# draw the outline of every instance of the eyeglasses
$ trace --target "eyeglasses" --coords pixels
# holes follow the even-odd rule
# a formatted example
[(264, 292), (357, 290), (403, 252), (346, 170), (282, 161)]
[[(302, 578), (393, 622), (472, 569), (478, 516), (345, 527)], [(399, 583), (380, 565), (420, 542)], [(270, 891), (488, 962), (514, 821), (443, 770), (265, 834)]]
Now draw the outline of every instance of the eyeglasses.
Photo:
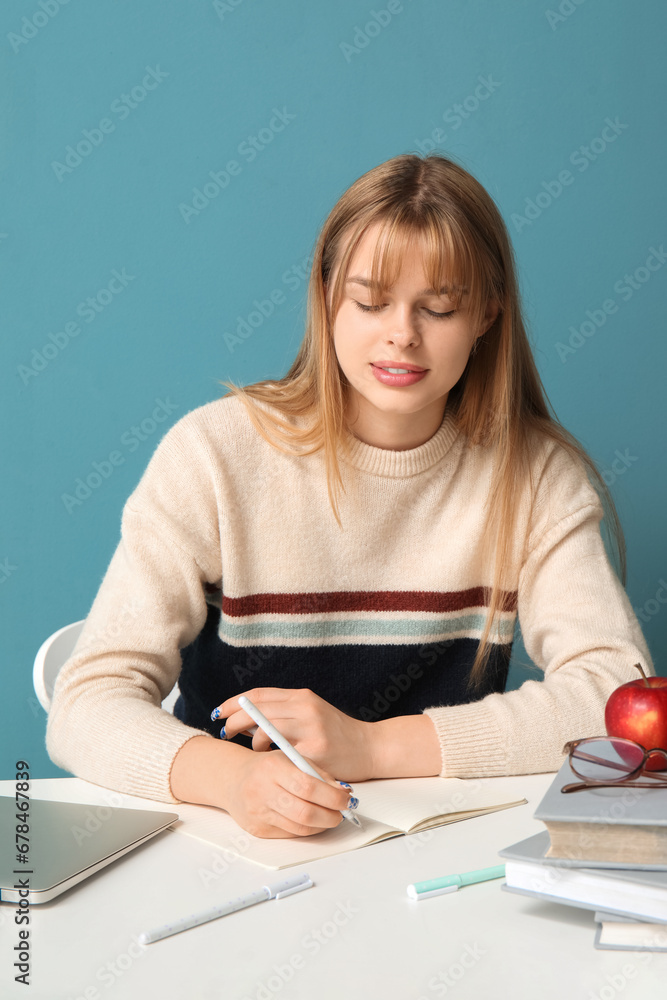
[(667, 782), (667, 775), (651, 770), (652, 780), (644, 781), (631, 780), (646, 772), (649, 756), (657, 754), (662, 755), (666, 761), (663, 767), (667, 768), (667, 750), (662, 748), (647, 749), (632, 740), (618, 737), (594, 737), (571, 741), (565, 744), (562, 753), (569, 753), (569, 761), (571, 769), (583, 781), (566, 785), (561, 788), (561, 792), (566, 793), (592, 787), (622, 785), (628, 787), (662, 788)]

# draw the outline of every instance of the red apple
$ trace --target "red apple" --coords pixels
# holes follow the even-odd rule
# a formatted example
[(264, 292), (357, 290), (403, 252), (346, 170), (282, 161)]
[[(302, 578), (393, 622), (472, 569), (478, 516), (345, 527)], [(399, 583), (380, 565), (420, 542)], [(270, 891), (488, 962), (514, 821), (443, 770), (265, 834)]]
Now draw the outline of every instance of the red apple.
[[(613, 691), (605, 706), (605, 722), (607, 735), (626, 738), (635, 741), (646, 749), (661, 748), (667, 750), (667, 677), (647, 677), (639, 664), (635, 664), (642, 673), (642, 678), (625, 683)], [(667, 761), (663, 755), (654, 753), (648, 760), (646, 766), (648, 770), (662, 770), (667, 768)]]

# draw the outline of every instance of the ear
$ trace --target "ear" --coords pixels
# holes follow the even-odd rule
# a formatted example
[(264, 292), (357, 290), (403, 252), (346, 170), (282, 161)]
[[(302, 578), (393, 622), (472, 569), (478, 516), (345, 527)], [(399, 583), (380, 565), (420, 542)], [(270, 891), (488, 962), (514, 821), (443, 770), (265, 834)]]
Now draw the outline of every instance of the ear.
[(497, 318), (500, 312), (500, 304), (498, 301), (491, 299), (487, 304), (483, 322), (478, 337), (482, 336), (493, 324)]

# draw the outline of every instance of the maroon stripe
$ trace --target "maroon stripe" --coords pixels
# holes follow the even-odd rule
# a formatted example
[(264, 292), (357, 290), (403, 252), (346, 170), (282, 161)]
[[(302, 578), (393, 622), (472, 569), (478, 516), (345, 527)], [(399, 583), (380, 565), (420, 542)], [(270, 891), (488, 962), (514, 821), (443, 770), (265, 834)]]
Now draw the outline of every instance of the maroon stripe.
[[(459, 611), (473, 607), (487, 607), (490, 599), (490, 588), (477, 587), (462, 591), (452, 592), (402, 591), (303, 593), (275, 593), (253, 594), (238, 598), (222, 597), (222, 610), (224, 614), (233, 617), (267, 614), (304, 614), (330, 612), (381, 611), (431, 612), (437, 613)], [(502, 592), (501, 611), (517, 611), (517, 591)]]

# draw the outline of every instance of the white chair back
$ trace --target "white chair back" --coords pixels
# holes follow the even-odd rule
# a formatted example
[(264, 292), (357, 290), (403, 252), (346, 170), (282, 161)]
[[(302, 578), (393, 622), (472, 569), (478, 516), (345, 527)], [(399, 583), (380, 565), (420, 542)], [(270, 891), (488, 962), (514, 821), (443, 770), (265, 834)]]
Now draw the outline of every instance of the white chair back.
[[(48, 714), (50, 708), (55, 680), (60, 669), (73, 653), (75, 646), (83, 627), (85, 620), (80, 620), (64, 627), (55, 632), (42, 643), (36, 655), (33, 668), (33, 685), (38, 699), (41, 705)], [(178, 684), (173, 689), (162, 703), (162, 708), (172, 713), (174, 705), (179, 695)]]

